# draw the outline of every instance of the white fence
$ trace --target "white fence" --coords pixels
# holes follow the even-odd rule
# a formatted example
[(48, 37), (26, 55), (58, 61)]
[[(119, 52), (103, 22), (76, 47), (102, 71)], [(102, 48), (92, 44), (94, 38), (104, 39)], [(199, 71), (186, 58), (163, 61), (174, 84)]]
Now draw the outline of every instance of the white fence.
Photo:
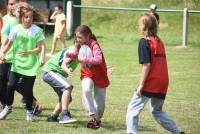
[[(69, 36), (72, 36), (73, 34), (73, 23), (74, 13), (73, 15), (74, 8), (88, 8), (92, 9), (107, 10), (115, 10), (132, 11), (149, 11), (149, 9), (133, 8), (126, 8), (114, 7), (110, 7), (94, 6), (87, 6), (77, 5), (73, 5), (73, 1), (69, 0), (67, 3), (67, 18), (68, 16), (67, 23), (67, 32)], [(157, 12), (172, 12), (183, 13), (183, 22), (182, 39), (182, 46), (185, 47), (187, 46), (188, 38), (188, 25), (189, 13), (200, 13), (200, 11), (194, 10), (188, 10), (188, 8), (184, 8), (183, 10), (172, 10), (162, 9), (158, 9)]]

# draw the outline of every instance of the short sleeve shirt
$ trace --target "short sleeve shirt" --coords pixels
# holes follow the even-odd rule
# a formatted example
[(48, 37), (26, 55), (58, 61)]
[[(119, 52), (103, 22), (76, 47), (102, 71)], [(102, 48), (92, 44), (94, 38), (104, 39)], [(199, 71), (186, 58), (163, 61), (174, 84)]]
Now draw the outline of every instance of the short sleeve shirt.
[(140, 39), (138, 47), (138, 54), (139, 60), (139, 64), (151, 63), (151, 51), (149, 47), (148, 41), (143, 38), (141, 39)]
[[(13, 27), (17, 25), (17, 22), (16, 17), (11, 16), (7, 14), (7, 16), (6, 14), (3, 18), (3, 26), (1, 32), (1, 43), (3, 44), (6, 40), (13, 28)], [(13, 48), (11, 47), (6, 54), (5, 58), (6, 60), (6, 62), (12, 62), (13, 53), (12, 52)]]
[(29, 76), (35, 76), (39, 68), (39, 53), (30, 54), (23, 56), (17, 53), (20, 51), (26, 51), (35, 49), (40, 41), (44, 40), (45, 37), (44, 36), (42, 29), (35, 25), (31, 25), (31, 27), (27, 29), (24, 29), (24, 28), (21, 24), (17, 24), (12, 30), (8, 38), (12, 41), (13, 53), (13, 60), (12, 64), (11, 71), (24, 75)]

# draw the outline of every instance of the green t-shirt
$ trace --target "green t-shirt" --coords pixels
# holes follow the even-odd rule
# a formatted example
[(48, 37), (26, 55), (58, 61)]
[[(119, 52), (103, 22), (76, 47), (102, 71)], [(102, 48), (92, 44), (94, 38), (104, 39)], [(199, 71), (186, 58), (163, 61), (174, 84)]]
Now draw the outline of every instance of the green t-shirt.
[[(2, 37), (1, 42), (2, 45), (6, 40), (14, 26), (18, 25), (17, 24), (17, 22), (16, 17), (11, 16), (7, 14), (7, 16), (6, 14), (3, 18), (3, 26), (1, 32), (1, 39)], [(11, 47), (8, 52), (7, 51), (5, 58), (7, 63), (8, 62), (12, 62), (13, 53), (12, 52), (13, 48)]]
[(44, 40), (44, 37), (42, 29), (37, 26), (33, 24), (32, 24), (30, 28), (26, 29), (20, 24), (18, 24), (18, 25), (14, 27), (9, 35), (8, 39), (14, 42), (12, 42), (13, 50), (13, 60), (12, 64), (11, 71), (28, 76), (35, 76), (39, 68), (39, 53), (30, 54), (23, 56), (19, 55), (18, 52), (20, 51), (24, 51), (31, 50), (37, 47), (37, 43), (40, 41)]
[[(67, 52), (72, 50), (73, 48), (74, 50), (74, 46), (70, 46), (72, 47), (66, 48), (62, 50), (56, 54), (46, 62), (43, 68), (43, 70), (47, 72), (52, 71), (58, 72), (59, 73), (65, 77), (68, 77), (68, 74), (63, 70), (61, 66), (63, 61), (66, 57), (66, 54)], [(77, 60), (71, 60), (69, 64), (69, 67), (73, 69), (71, 70), (75, 70), (79, 63), (79, 61)]]

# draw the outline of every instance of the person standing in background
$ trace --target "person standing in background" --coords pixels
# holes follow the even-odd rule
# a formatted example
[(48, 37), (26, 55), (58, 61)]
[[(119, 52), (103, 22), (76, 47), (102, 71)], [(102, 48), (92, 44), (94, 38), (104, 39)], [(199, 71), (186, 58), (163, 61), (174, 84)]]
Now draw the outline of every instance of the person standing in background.
[(60, 40), (62, 48), (63, 50), (65, 47), (65, 40), (64, 38), (66, 26), (66, 17), (64, 13), (63, 12), (63, 7), (59, 5), (57, 6), (56, 6), (54, 11), (50, 18), (51, 20), (55, 20), (55, 24), (54, 35), (51, 48), (51, 52), (47, 55), (51, 57), (54, 53), (56, 49), (56, 46), (57, 40)]

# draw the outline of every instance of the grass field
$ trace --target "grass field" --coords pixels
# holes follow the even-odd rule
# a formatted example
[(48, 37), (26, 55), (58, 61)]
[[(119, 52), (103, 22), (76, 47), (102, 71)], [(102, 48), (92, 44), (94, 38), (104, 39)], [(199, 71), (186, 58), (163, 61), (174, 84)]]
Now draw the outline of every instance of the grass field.
[[(70, 79), (74, 85), (73, 96), (73, 101), (70, 106), (71, 112), (78, 120), (76, 123), (72, 124), (61, 125), (57, 123), (47, 123), (46, 121), (47, 115), (51, 113), (57, 101), (57, 96), (51, 88), (41, 80), (40, 71), (38, 74), (34, 88), (34, 94), (42, 105), (44, 109), (42, 114), (36, 118), (35, 122), (30, 123), (25, 121), (25, 110), (20, 105), (21, 96), (16, 93), (13, 112), (8, 117), (6, 120), (0, 121), (0, 134), (59, 134), (63, 133), (70, 134), (121, 134), (125, 133), (125, 119), (127, 106), (132, 96), (140, 75), (140, 70), (137, 57), (137, 44), (141, 36), (137, 30), (137, 18), (139, 17), (139, 13), (126, 12), (100, 11), (91, 11), (84, 9), (82, 17), (82, 23), (90, 25), (96, 35), (103, 50), (108, 65), (113, 65), (114, 71), (110, 77), (111, 85), (107, 88), (106, 106), (105, 113), (102, 122), (102, 127), (97, 130), (90, 130), (85, 127), (88, 119), (87, 116), (83, 109), (81, 100), (80, 73), (80, 67), (74, 72), (74, 76)], [(179, 47), (181, 43), (181, 36), (182, 14), (177, 14), (174, 16), (168, 13), (160, 13), (161, 21), (159, 34), (165, 43), (168, 62), (170, 84), (164, 107), (164, 110), (172, 117), (179, 127), (183, 129), (188, 134), (199, 134), (200, 130), (200, 57), (200, 40), (199, 42), (200, 29), (199, 25), (200, 19), (199, 14), (193, 14), (191, 15), (189, 35), (189, 46), (186, 48)], [(146, 106), (140, 116), (140, 122), (139, 133), (146, 134), (166, 134), (170, 133), (160, 127), (149, 113)], [(48, 35), (46, 40), (47, 50), (49, 53), (52, 36)], [(85, 0), (84, 5), (89, 3), (92, 5), (97, 4), (97, 1)], [(116, 3), (120, 6), (130, 7), (127, 0), (126, 3), (120, 2)], [(167, 4), (167, 6), (177, 4), (177, 8), (182, 7), (183, 3), (174, 3), (172, 2)], [(67, 40), (67, 45), (72, 44), (73, 40)], [(141, 6), (148, 8), (149, 2), (146, 3)], [(162, 1), (158, 0), (162, 7), (165, 8), (164, 4), (161, 5)], [(109, 4), (104, 1), (104, 5)], [(93, 17), (87, 17), (93, 15), (97, 15)], [(130, 0), (134, 3), (136, 0)], [(199, 7), (194, 8), (199, 9)]]

